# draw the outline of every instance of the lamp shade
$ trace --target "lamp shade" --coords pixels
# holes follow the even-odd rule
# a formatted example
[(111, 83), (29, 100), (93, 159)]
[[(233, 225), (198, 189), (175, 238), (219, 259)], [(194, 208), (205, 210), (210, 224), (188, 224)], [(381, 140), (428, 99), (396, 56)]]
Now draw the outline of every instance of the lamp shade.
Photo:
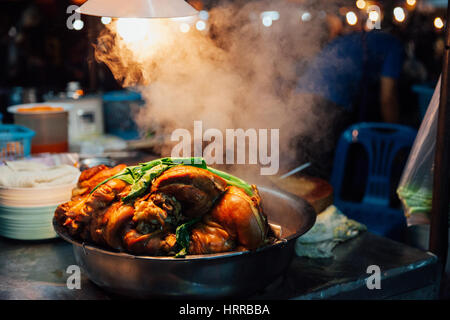
[(191, 16), (195, 15), (199, 12), (195, 9), (184, 0), (89, 0), (76, 10), (80, 14), (118, 18), (169, 18)]

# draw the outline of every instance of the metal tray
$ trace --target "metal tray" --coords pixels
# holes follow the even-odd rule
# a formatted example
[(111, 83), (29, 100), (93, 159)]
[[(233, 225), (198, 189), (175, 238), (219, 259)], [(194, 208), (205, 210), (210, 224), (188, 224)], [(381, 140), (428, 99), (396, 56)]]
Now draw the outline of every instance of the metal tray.
[(137, 298), (148, 298), (152, 297), (171, 298), (209, 299), (230, 297), (239, 298), (247, 297), (263, 289), (284, 273), (294, 255), (295, 243), (296, 239), (310, 229), (315, 222), (316, 215), (314, 209), (303, 199), (281, 191), (261, 186), (259, 190), (261, 195), (263, 207), (270, 223), (281, 226), (281, 240), (271, 245), (251, 251), (201, 255), (190, 255), (183, 258), (147, 256), (138, 256), (106, 250), (94, 245), (78, 242), (67, 236), (58, 225), (54, 223), (55, 231), (64, 239), (73, 244), (74, 253), (77, 263), (83, 270), (89, 279), (102, 288), (115, 294)]

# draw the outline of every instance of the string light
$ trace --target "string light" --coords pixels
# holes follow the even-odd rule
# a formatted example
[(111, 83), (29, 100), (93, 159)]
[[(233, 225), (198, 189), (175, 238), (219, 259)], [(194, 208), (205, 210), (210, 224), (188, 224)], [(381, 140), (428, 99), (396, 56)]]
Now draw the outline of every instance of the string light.
[(404, 21), (406, 17), (404, 9), (401, 7), (397, 7), (393, 9), (394, 19), (399, 22), (403, 22)]
[(105, 25), (107, 25), (111, 23), (112, 19), (113, 18), (107, 17), (101, 17), (101, 22)]
[(406, 0), (407, 5), (411, 6), (412, 7), (416, 5), (416, 0)]
[(440, 29), (442, 29), (444, 27), (444, 23), (442, 19), (440, 17), (436, 17), (434, 20), (434, 24), (435, 28)]
[(272, 18), (269, 16), (264, 16), (262, 19), (262, 24), (266, 27), (270, 27), (272, 24)]
[(74, 21), (73, 24), (73, 28), (78, 31), (82, 29), (83, 29), (84, 25), (84, 22), (81, 20), (78, 19)]
[(348, 24), (353, 26), (354, 25), (357, 23), (358, 19), (356, 15), (353, 11), (350, 11), (346, 13), (346, 20)]
[(189, 24), (185, 23), (181, 23), (183, 24), (180, 24), (180, 30), (182, 33), (186, 33), (189, 32), (190, 28)]
[(202, 31), (206, 29), (206, 23), (204, 21), (200, 20), (196, 22), (196, 26), (197, 30)]
[(199, 18), (206, 21), (206, 19), (207, 21), (209, 17), (209, 13), (205, 10), (201, 10), (199, 13)]
[(303, 21), (310, 21), (311, 19), (311, 14), (308, 12), (304, 12), (303, 14), (302, 12), (301, 19)]
[(356, 7), (360, 9), (364, 9), (366, 6), (366, 1), (362, 0), (357, 0), (356, 3)]
[(275, 21), (279, 20), (280, 16), (279, 12), (277, 11), (265, 11), (261, 13), (260, 17), (263, 19), (266, 17), (271, 17), (269, 18), (273, 21)]
[(373, 21), (371, 22), (376, 22), (379, 18), (380, 16), (378, 12), (374, 10), (373, 10), (371, 11), (370, 11), (368, 16), (369, 20)]

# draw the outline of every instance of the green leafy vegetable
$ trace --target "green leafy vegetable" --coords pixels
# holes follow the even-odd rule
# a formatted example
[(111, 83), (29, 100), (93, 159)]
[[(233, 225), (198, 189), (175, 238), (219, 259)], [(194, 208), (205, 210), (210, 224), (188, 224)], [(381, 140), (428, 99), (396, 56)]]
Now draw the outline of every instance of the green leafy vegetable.
[(227, 183), (229, 185), (235, 186), (240, 188), (244, 190), (247, 194), (251, 196), (253, 195), (253, 191), (251, 185), (250, 185), (243, 180), (236, 177), (227, 173), (213, 168), (207, 167), (207, 170), (223, 178)]
[(133, 176), (133, 171), (135, 167), (128, 167), (126, 168), (117, 174), (104, 180), (91, 190), (90, 194), (91, 194), (98, 188), (102, 185), (113, 179), (120, 179), (130, 184), (134, 183), (135, 180)]
[(144, 194), (151, 184), (153, 180), (161, 174), (168, 169), (168, 165), (159, 164), (150, 169), (140, 176), (140, 178), (132, 183), (132, 187), (128, 195), (122, 199), (124, 202), (128, 202), (139, 197)]
[(207, 170), (221, 177), (230, 185), (238, 187), (242, 189), (251, 196), (253, 195), (253, 191), (250, 185), (241, 179), (219, 170), (207, 166), (205, 159), (198, 157), (174, 158), (168, 157), (154, 160), (134, 166), (127, 167), (119, 173), (105, 180), (96, 186), (91, 192), (93, 192), (102, 185), (113, 179), (120, 179), (131, 185), (132, 185), (130, 193), (122, 199), (124, 202), (128, 202), (132, 201), (145, 193), (155, 179), (161, 175), (165, 171), (175, 166), (182, 165), (187, 165), (196, 167)]
[(181, 258), (186, 256), (187, 254), (187, 248), (183, 248), (173, 257), (177, 258)]
[(188, 252), (189, 245), (190, 239), (190, 235), (191, 229), (193, 225), (201, 220), (200, 216), (199, 218), (195, 218), (183, 224), (182, 224), (176, 228), (176, 240), (178, 245), (182, 248), (175, 256), (176, 257), (181, 257), (185, 256)]

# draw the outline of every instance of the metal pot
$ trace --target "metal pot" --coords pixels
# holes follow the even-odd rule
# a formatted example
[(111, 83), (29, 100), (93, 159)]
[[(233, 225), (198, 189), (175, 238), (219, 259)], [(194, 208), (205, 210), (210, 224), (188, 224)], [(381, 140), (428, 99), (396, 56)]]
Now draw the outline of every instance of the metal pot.
[(281, 227), (281, 240), (274, 244), (252, 251), (188, 256), (184, 258), (139, 256), (109, 251), (95, 246), (80, 243), (70, 238), (62, 232), (58, 225), (54, 223), (55, 230), (64, 239), (72, 243), (76, 260), (79, 265), (87, 275), (89, 279), (99, 286), (113, 293), (138, 298), (160, 297), (171, 298), (193, 298), (208, 299), (230, 297), (247, 297), (263, 289), (284, 273), (293, 258), (296, 239), (307, 231), (313, 226), (316, 216), (314, 209), (303, 199), (281, 191), (258, 186), (265, 212), (270, 222)]
[[(68, 115), (72, 105), (66, 104), (37, 103), (35, 104), (25, 104), (8, 107), (8, 111), (14, 114), (14, 123), (20, 125), (24, 126), (36, 132), (36, 134), (33, 138), (31, 148), (31, 153), (47, 153), (45, 152), (55, 153), (68, 152)], [(34, 112), (26, 111), (18, 111), (21, 109), (27, 110), (26, 109), (34, 107), (45, 107), (43, 106), (58, 107), (62, 108), (62, 110), (54, 111)]]

